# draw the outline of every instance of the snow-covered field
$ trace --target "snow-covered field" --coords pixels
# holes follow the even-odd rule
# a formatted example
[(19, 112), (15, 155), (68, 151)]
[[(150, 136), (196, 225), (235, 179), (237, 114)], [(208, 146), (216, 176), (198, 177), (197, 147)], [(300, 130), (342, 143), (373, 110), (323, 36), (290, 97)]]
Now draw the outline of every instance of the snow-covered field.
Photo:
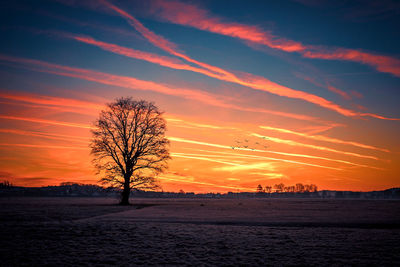
[(400, 201), (378, 200), (331, 200), (295, 199), (132, 199), (134, 206), (126, 207), (118, 206), (116, 199), (98, 198), (0, 198), (0, 253), (2, 266), (83, 265), (187, 265), (232, 266), (245, 265), (249, 266), (264, 265), (375, 265), (400, 266)]

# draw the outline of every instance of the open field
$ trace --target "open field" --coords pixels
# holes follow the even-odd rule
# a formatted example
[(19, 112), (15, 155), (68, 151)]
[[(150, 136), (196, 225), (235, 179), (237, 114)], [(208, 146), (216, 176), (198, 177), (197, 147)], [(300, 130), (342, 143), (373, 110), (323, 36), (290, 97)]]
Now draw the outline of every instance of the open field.
[(1, 243), (0, 252), (2, 266), (25, 265), (218, 265), (228, 266), (249, 265), (385, 265), (395, 266), (400, 264), (400, 201), (378, 200), (327, 200), (303, 199), (132, 199), (135, 205), (127, 207), (118, 206), (116, 199), (98, 198), (0, 198)]

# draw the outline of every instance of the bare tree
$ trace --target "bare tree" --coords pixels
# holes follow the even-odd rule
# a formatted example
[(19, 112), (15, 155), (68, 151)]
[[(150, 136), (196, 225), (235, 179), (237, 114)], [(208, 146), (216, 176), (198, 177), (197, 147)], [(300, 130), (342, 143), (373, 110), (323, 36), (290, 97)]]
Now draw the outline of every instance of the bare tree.
[(116, 99), (116, 101), (108, 104), (105, 110), (101, 111), (99, 117), (95, 122), (95, 128), (92, 132), (91, 149), (91, 153), (94, 157), (93, 161), (95, 166), (102, 177), (100, 181), (105, 184), (110, 184), (115, 187), (122, 189), (120, 205), (129, 205), (129, 196), (132, 189), (141, 190), (158, 188), (155, 176), (163, 172), (167, 167), (167, 162), (170, 158), (169, 153), (169, 142), (165, 135), (166, 127), (166, 123), (157, 107), (153, 103), (145, 101), (136, 101), (129, 97)]
[(302, 193), (303, 193), (305, 188), (303, 184), (301, 183), (297, 183), (295, 186), (295, 192)]
[(282, 183), (278, 184), (275, 184), (274, 187), (277, 193), (282, 193), (284, 191), (285, 185)]
[(310, 192), (311, 187), (309, 186), (311, 185), (305, 184), (304, 187), (304, 192)]
[(310, 192), (317, 192), (318, 191), (318, 187), (314, 184), (311, 184), (310, 187)]
[(271, 193), (272, 191), (272, 187), (270, 186), (266, 186), (265, 189), (266, 194), (267, 193)]
[(259, 194), (264, 192), (263, 187), (259, 184), (256, 189), (256, 192), (259, 193)]
[(0, 188), (4, 189), (5, 188), (12, 188), (13, 186), (13, 184), (7, 180), (6, 180), (2, 182), (0, 182)]

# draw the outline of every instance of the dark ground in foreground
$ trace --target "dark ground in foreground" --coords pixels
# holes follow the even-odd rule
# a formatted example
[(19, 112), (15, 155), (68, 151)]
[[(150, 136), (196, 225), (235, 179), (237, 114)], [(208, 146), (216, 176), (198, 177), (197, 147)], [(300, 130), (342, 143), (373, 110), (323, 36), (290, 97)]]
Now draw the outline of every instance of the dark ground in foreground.
[(197, 265), (201, 266), (316, 265), (373, 265), (400, 266), (400, 201), (378, 200), (327, 200), (305, 199), (225, 199), (221, 200), (199, 199), (133, 199), (135, 206), (125, 207), (115, 205), (116, 199), (96, 198), (0, 198), (0, 265), (4, 266), (81, 265)]

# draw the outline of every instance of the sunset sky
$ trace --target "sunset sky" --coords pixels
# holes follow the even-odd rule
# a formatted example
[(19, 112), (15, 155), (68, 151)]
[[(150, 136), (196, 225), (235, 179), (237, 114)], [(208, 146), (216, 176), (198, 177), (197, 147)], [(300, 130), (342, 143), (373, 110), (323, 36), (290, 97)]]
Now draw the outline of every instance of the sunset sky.
[(217, 192), (254, 191), (257, 185), (313, 183), (320, 189), (368, 191), (400, 186), (400, 30), (400, 3), (395, 1), (319, 1), (309, 0), (275, 1), (110, 1), (55, 0), (51, 1), (3, 1), (0, 5), (0, 82), (0, 180), (10, 180), (14, 185), (29, 186), (57, 185), (62, 182), (96, 183), (99, 179), (92, 165), (89, 146), (90, 129), (104, 105), (118, 97), (125, 96), (152, 101), (165, 112), (172, 159), (168, 171), (158, 177), (164, 191)]

